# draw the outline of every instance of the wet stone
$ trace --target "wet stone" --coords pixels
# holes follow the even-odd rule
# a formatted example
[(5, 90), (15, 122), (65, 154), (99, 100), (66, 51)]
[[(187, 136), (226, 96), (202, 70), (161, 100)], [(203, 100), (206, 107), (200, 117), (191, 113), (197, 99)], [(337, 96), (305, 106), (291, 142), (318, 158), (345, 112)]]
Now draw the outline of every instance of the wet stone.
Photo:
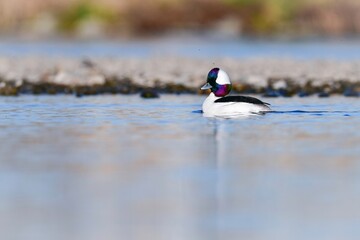
[(147, 88), (149, 89), (145, 89), (141, 92), (140, 96), (143, 98), (149, 99), (150, 98), (159, 98), (160, 96), (156, 90), (155, 89)]
[(0, 91), (0, 95), (5, 96), (17, 96), (19, 93), (19, 88), (13, 84), (11, 83), (7, 83), (1, 82)]
[(310, 93), (302, 90), (298, 92), (298, 96), (301, 97), (307, 97), (311, 95), (311, 93)]
[[(37, 58), (31, 56), (27, 58), (0, 57), (1, 64), (0, 69), (0, 94), (5, 95), (32, 94), (76, 94), (80, 96), (98, 94), (140, 94), (149, 87), (160, 93), (180, 94), (184, 93), (197, 94), (208, 94), (208, 92), (199, 90), (206, 80), (206, 76), (209, 66), (208, 60), (203, 60), (188, 58), (155, 57), (150, 59), (105, 58), (99, 57), (79, 59), (66, 58)], [(233, 86), (233, 93), (242, 94), (259, 94), (269, 97), (290, 97), (296, 95), (303, 97), (311, 95), (332, 95), (359, 96), (360, 90), (360, 71), (359, 67), (360, 61), (300, 61), (293, 59), (243, 59), (219, 58), (216, 64), (220, 66), (226, 66), (226, 70), (232, 80)], [(179, 64), (183, 65), (179, 72)]]
[(273, 98), (281, 96), (278, 91), (271, 89), (267, 89), (263, 95), (262, 96), (264, 97)]
[(285, 97), (292, 97), (294, 94), (295, 93), (287, 89), (282, 88), (277, 91), (278, 92), (280, 96)]
[(318, 95), (318, 97), (322, 98), (326, 98), (330, 96), (331, 95), (327, 92), (320, 92)]
[(190, 87), (188, 87), (183, 84), (168, 83), (161, 87), (160, 88), (162, 92), (169, 93), (181, 94), (182, 93), (195, 93), (196, 91), (196, 90)]
[(343, 95), (347, 97), (359, 97), (359, 92), (356, 91), (352, 88), (348, 88), (344, 91)]
[(236, 92), (234, 93), (247, 94), (255, 94), (260, 92), (263, 93), (264, 91), (265, 90), (260, 90), (256, 88), (256, 86), (250, 84), (240, 83), (234, 83), (232, 87), (232, 91)]

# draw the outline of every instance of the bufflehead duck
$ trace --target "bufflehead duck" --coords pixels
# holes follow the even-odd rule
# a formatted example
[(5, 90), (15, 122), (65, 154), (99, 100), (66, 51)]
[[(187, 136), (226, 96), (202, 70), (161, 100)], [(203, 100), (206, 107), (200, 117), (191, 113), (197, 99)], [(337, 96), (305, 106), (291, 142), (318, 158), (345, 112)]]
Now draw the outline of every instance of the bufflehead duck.
[(229, 77), (226, 72), (221, 69), (217, 68), (213, 68), (208, 74), (207, 79), (207, 83), (200, 90), (211, 89), (211, 93), (205, 100), (202, 106), (202, 110), (205, 116), (219, 116), (228, 117), (240, 115), (262, 114), (271, 110), (268, 103), (263, 102), (256, 98), (245, 96), (226, 96), (230, 93), (232, 86)]

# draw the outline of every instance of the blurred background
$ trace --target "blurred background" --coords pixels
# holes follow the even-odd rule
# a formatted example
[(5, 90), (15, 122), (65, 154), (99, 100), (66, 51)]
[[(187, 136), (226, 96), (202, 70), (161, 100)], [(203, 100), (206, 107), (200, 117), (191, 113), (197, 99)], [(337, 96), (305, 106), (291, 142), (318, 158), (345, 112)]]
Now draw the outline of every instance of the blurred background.
[[(360, 40), (360, 0), (102, 0), (0, 0), (0, 224), (1, 240), (125, 239), (186, 240), (244, 239), (248, 240), (359, 239), (360, 202), (360, 133), (355, 126), (360, 126)], [(205, 98), (198, 89), (206, 80), (207, 71), (218, 66), (224, 68), (232, 78), (234, 89), (244, 94), (262, 94), (261, 99), (272, 104), (275, 112), (262, 116), (227, 120), (202, 117), (200, 109)], [(155, 99), (147, 99), (146, 89), (150, 95)]]
[(236, 37), (240, 36), (255, 37), (281, 37), (292, 38), (315, 37), (352, 37), (358, 35), (360, 31), (360, 2), (355, 0), (338, 1), (334, 0), (295, 0), (291, 1), (283, 0), (155, 0), (146, 2), (139, 0), (105, 0), (101, 1), (83, 0), (35, 0), (31, 1), (21, 0), (0, 0), (0, 31), (2, 36), (20, 37), (32, 39), (43, 38), (108, 38), (141, 37), (178, 32), (197, 33), (212, 32), (225, 36)]

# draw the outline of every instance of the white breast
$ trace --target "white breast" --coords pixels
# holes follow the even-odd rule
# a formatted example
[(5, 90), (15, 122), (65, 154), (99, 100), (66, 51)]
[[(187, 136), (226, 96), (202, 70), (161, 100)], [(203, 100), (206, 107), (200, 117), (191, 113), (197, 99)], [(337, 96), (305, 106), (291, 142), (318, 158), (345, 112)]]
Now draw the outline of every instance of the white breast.
[(212, 92), (205, 100), (202, 106), (202, 110), (204, 114), (204, 116), (210, 117), (221, 116), (227, 116), (246, 115), (257, 114), (270, 111), (271, 109), (265, 105), (261, 105), (242, 102), (233, 102), (215, 103), (216, 100), (220, 98), (221, 97), (216, 97)]

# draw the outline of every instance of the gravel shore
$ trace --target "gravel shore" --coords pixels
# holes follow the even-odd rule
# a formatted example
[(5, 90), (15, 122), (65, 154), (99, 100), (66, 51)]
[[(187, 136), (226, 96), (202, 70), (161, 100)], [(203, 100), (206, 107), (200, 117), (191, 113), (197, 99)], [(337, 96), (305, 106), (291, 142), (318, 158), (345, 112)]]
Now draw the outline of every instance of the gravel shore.
[(335, 94), (342, 94), (346, 96), (359, 96), (360, 90), (360, 61), (320, 60), (274, 59), (265, 58), (243, 59), (223, 58), (211, 63), (205, 59), (166, 57), (144, 58), (99, 58), (87, 59), (65, 58), (17, 57), (0, 57), (0, 95), (36, 94), (76, 94), (77, 96), (106, 93), (118, 93), (127, 94), (138, 93), (149, 90), (158, 93), (189, 93), (202, 94), (199, 88), (206, 80), (206, 76), (209, 70), (214, 67), (220, 67), (227, 71), (233, 82), (233, 90), (238, 93), (257, 94), (262, 94), (269, 97), (298, 95), (305, 96), (316, 94), (323, 97)]

